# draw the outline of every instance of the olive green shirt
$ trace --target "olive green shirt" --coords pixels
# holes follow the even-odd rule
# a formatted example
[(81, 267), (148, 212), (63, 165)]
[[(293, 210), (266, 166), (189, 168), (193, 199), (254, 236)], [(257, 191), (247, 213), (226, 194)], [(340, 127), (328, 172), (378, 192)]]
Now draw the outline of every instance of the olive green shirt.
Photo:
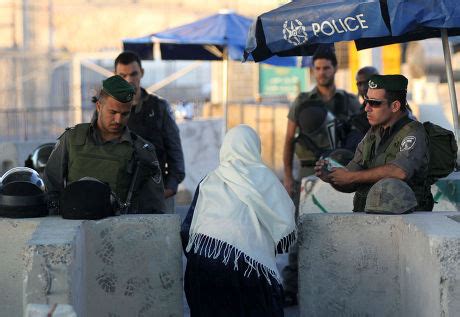
[[(73, 128), (68, 128), (59, 138), (51, 155), (47, 163), (44, 174), (44, 179), (47, 191), (50, 195), (51, 199), (56, 199), (59, 195), (66, 185), (66, 181), (68, 172), (69, 152), (69, 140), (68, 131)], [(131, 204), (136, 211), (134, 212), (151, 213), (161, 213), (165, 210), (164, 199), (164, 189), (162, 179), (159, 183), (150, 178), (144, 182), (138, 190), (137, 194), (133, 195), (133, 200)], [(104, 142), (101, 137), (96, 125), (97, 117), (95, 115), (91, 123), (88, 135), (89, 140), (96, 145), (102, 145), (108, 143), (119, 144), (127, 142), (133, 146), (136, 150), (134, 141), (131, 134), (127, 126), (124, 130), (120, 138)], [(150, 146), (153, 147), (150, 143), (146, 143)]]
[[(428, 168), (429, 158), (428, 138), (422, 125), (420, 128), (413, 129), (407, 134), (401, 143), (399, 152), (396, 155), (395, 159), (386, 164), (393, 164), (404, 170), (407, 175), (406, 181), (410, 179), (417, 173), (426, 172)], [(363, 152), (364, 144), (370, 140), (373, 134), (375, 137), (375, 143), (374, 154), (379, 150), (379, 146), (387, 142), (384, 142), (393, 137), (407, 122), (407, 114), (387, 129), (378, 126), (376, 127), (372, 127), (367, 133), (356, 149), (354, 157), (351, 162), (347, 165), (347, 169), (351, 171), (356, 171), (366, 169), (363, 165)]]

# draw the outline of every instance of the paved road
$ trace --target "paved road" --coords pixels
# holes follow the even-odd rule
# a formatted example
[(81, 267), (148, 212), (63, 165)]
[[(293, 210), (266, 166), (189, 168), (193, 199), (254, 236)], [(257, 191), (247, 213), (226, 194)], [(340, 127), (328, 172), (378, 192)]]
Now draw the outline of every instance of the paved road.
[[(294, 306), (288, 308), (284, 309), (285, 317), (298, 317), (299, 315), (299, 308), (298, 306)], [(287, 263), (287, 254), (285, 255), (279, 255), (277, 258), (277, 265), (279, 270), (282, 271), (281, 270)], [(176, 212), (180, 215), (182, 220), (184, 219), (188, 210), (188, 206), (176, 206)], [(189, 317), (190, 315), (189, 309), (185, 298), (185, 293), (183, 297), (184, 299), (184, 317)], [(186, 259), (184, 255), (183, 257), (183, 269), (185, 270), (186, 263)]]

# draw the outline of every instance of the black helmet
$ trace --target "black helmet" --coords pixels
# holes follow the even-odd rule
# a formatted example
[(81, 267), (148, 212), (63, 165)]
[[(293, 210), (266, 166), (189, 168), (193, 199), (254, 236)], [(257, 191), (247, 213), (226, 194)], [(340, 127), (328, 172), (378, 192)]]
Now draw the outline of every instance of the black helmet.
[(0, 194), (0, 217), (19, 218), (25, 218), (46, 216), (48, 213), (46, 202), (44, 189), (45, 187), (43, 181), (35, 170), (25, 167), (16, 167), (8, 171), (1, 177)]
[(96, 220), (115, 215), (118, 201), (112, 192), (109, 185), (95, 178), (89, 177), (85, 177), (77, 181), (71, 183), (66, 186), (60, 196), (60, 213), (64, 219), (83, 219)]
[(25, 162), (25, 166), (28, 167), (32, 168), (38, 172), (42, 174), (44, 170), (48, 160), (54, 148), (55, 144), (56, 143), (45, 143), (36, 148), (29, 156)]

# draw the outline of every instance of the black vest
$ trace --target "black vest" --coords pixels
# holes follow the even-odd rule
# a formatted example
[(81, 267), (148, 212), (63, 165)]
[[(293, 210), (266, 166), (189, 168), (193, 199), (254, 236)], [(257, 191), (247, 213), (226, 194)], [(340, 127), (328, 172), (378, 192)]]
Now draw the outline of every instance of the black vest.
[(157, 158), (164, 176), (165, 172), (166, 156), (163, 133), (165, 133), (163, 128), (165, 116), (169, 115), (167, 107), (162, 107), (163, 100), (154, 95), (148, 95), (147, 99), (143, 100), (142, 106), (140, 111), (136, 113), (136, 107), (134, 107), (129, 117), (128, 126), (131, 131), (145, 139), (154, 145)]

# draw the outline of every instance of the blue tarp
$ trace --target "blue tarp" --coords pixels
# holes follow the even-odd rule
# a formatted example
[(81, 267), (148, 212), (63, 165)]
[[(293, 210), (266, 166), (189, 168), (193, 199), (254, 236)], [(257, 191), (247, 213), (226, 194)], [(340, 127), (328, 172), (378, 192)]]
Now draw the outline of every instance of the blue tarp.
[(358, 49), (362, 49), (396, 43), (401, 43), (432, 38), (441, 37), (440, 28), (446, 28), (449, 36), (460, 35), (460, 7), (457, 0), (387, 0), (382, 2), (386, 12), (384, 16), (385, 21), (390, 28), (392, 35), (388, 37), (368, 39), (361, 39), (355, 42)]
[(305, 0), (301, 1), (294, 1), (262, 15), (257, 20), (254, 26), (246, 48), (247, 56), (252, 56), (257, 62), (273, 55), (308, 55), (314, 52), (319, 44), (330, 44), (336, 42), (353, 40), (361, 38), (370, 38), (390, 35), (390, 31), (384, 21), (379, 0)]
[(342, 41), (354, 40), (358, 49), (362, 49), (429, 38), (440, 37), (440, 28), (447, 28), (449, 36), (460, 35), (460, 9), (459, 0), (310, 0), (297, 0), (259, 16), (251, 31), (246, 48), (245, 56), (252, 57), (257, 61), (261, 61), (273, 55), (284, 56), (305, 56), (313, 54), (317, 47), (318, 43), (331, 43)]
[(389, 16), (393, 35), (398, 36), (417, 29), (420, 26), (435, 28), (458, 28), (460, 25), (460, 8), (458, 0), (414, 0), (410, 1), (394, 0), (387, 0)]
[[(128, 38), (123, 40), (124, 50), (131, 50), (137, 52), (142, 59), (154, 59), (153, 53), (154, 41), (160, 45), (161, 59), (166, 60), (222, 60), (224, 48), (228, 48), (228, 58), (232, 60), (242, 60), (247, 37), (252, 20), (248, 18), (238, 14), (230, 12), (226, 12), (212, 15), (194, 22), (160, 32), (137, 38)], [(297, 62), (296, 58), (275, 58), (265, 62), (275, 65), (282, 66), (296, 66)]]

